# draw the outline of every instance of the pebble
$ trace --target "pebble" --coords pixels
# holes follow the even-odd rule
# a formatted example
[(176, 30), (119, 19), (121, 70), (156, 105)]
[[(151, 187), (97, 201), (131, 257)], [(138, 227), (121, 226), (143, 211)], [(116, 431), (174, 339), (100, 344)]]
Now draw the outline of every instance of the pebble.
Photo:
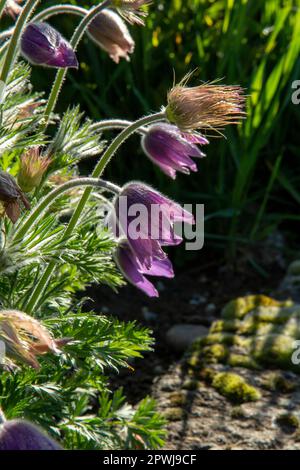
[(182, 352), (189, 348), (196, 339), (201, 338), (207, 335), (209, 330), (208, 328), (202, 325), (192, 324), (177, 324), (172, 327), (167, 331), (166, 336), (167, 343), (175, 350)]

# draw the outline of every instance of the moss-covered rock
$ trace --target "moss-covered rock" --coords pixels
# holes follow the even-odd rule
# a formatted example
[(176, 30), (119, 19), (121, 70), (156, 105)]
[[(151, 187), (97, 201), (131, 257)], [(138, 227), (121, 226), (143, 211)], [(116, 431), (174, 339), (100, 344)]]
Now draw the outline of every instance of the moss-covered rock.
[(259, 307), (287, 307), (293, 305), (293, 301), (284, 301), (282, 302), (263, 295), (249, 295), (249, 296), (237, 298), (228, 303), (224, 308), (222, 312), (222, 317), (225, 319), (238, 319), (242, 318), (249, 312)]
[[(260, 295), (255, 296), (251, 295), (233, 300), (223, 310), (221, 319), (213, 323), (207, 336), (195, 342), (190, 351), (186, 361), (190, 381), (197, 380), (204, 380), (212, 385), (222, 394), (233, 401), (239, 402), (256, 400), (260, 398), (256, 389), (245, 382), (243, 378), (236, 374), (231, 374), (231, 369), (240, 368), (250, 370), (273, 369), (273, 368), (300, 373), (300, 366), (292, 363), (292, 356), (294, 352), (294, 340), (300, 338), (300, 306), (294, 304), (290, 301), (278, 301), (268, 297)], [(278, 376), (266, 382), (265, 389), (282, 393), (289, 393), (293, 388), (292, 382)]]
[(226, 397), (231, 401), (238, 403), (242, 403), (252, 401), (256, 401), (261, 397), (260, 392), (256, 388), (249, 384), (240, 376), (234, 373), (226, 372), (221, 372), (216, 374), (212, 382), (212, 386), (219, 391), (222, 395)]
[(169, 421), (179, 421), (183, 419), (185, 415), (185, 411), (182, 408), (178, 407), (170, 407), (165, 410), (163, 414), (165, 418)]

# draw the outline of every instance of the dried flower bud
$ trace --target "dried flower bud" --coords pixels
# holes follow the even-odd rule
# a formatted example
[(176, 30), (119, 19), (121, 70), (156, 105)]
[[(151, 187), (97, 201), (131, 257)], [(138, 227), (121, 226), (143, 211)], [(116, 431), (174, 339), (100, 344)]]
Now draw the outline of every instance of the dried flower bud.
[(40, 367), (36, 356), (49, 352), (59, 353), (58, 346), (65, 344), (65, 340), (55, 340), (50, 333), (40, 322), (28, 315), (22, 312), (13, 310), (2, 310), (0, 313), (0, 338), (5, 344), (5, 351), (8, 358), (22, 362), (31, 366), (37, 369)]
[(15, 180), (9, 173), (0, 170), (0, 200), (5, 210), (6, 214), (14, 224), (20, 216), (21, 210), (21, 202), (28, 211), (30, 207), (29, 202), (20, 188), (17, 184)]
[(114, 8), (116, 8), (123, 18), (127, 21), (132, 24), (144, 25), (143, 18), (147, 16), (147, 12), (142, 8), (151, 4), (153, 0), (112, 0), (112, 4)]
[(29, 422), (17, 419), (7, 421), (2, 424), (0, 432), (0, 451), (4, 450), (8, 451), (15, 450), (21, 451), (30, 450), (63, 450), (61, 446), (45, 434), (41, 429)]
[(6, 3), (4, 11), (4, 13), (10, 16), (14, 19), (19, 15), (22, 10), (22, 8), (19, 4), (23, 1), (21, 0), (7, 0)]
[(133, 53), (135, 45), (134, 41), (132, 38), (126, 25), (120, 17), (120, 16), (110, 10), (106, 9), (101, 11), (91, 23), (88, 28), (88, 35), (96, 44), (106, 51), (114, 62), (119, 63), (120, 58), (124, 58), (129, 61), (129, 54)]
[(38, 65), (59, 68), (78, 68), (78, 62), (74, 51), (69, 42), (65, 40), (61, 34), (48, 24), (43, 22), (29, 23), (22, 35), (21, 42), (21, 53), (27, 60), (33, 64)]
[(245, 114), (243, 110), (245, 99), (242, 88), (238, 86), (215, 85), (208, 83), (195, 87), (187, 87), (186, 85), (192, 74), (188, 74), (178, 85), (174, 86), (168, 94), (168, 105), (166, 109), (166, 115), (169, 121), (177, 125), (183, 132), (191, 132), (197, 129), (205, 129), (218, 130), (229, 124), (238, 124), (241, 119)]
[(39, 149), (40, 148), (36, 147), (30, 149), (22, 155), (21, 160), (21, 164), (18, 176), (18, 182), (22, 190), (27, 193), (31, 191), (40, 185), (42, 178), (51, 162), (51, 159), (47, 157), (41, 157)]

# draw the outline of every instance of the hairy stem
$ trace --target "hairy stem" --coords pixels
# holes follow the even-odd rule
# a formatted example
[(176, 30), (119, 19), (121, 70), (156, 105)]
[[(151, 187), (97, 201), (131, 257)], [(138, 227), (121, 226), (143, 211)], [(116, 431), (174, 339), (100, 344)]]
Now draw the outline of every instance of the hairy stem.
[[(113, 140), (104, 153), (95, 168), (92, 177), (99, 178), (102, 174), (107, 165), (120, 146), (134, 133), (141, 127), (155, 122), (165, 120), (165, 112), (162, 111), (159, 113), (142, 118), (135, 122), (126, 128)], [(23, 309), (28, 313), (32, 312), (35, 307), (38, 303), (39, 299), (47, 285), (54, 270), (56, 265), (55, 261), (51, 261), (48, 265), (33, 292), (27, 304)], [(82, 196), (64, 233), (63, 238), (68, 238), (72, 233), (80, 218), (91, 193), (91, 189), (87, 188)]]
[[(85, 31), (90, 23), (102, 10), (110, 5), (110, 0), (105, 0), (104, 2), (89, 11), (82, 20), (79, 24), (74, 33), (71, 39), (70, 43), (75, 51)], [(68, 69), (62, 69), (57, 72), (57, 74), (50, 94), (45, 111), (45, 115), (44, 130), (48, 127), (49, 118), (55, 107)]]
[(34, 209), (27, 219), (16, 232), (14, 236), (14, 241), (17, 242), (23, 239), (27, 232), (38, 219), (47, 208), (52, 205), (54, 201), (64, 193), (76, 187), (89, 186), (102, 188), (102, 189), (118, 194), (120, 190), (120, 188), (112, 183), (96, 178), (86, 178), (82, 177), (73, 179), (61, 185), (54, 189), (45, 196)]
[(79, 16), (84, 16), (89, 12), (86, 9), (81, 7), (67, 4), (65, 5), (59, 5), (50, 7), (40, 12), (36, 15), (34, 16), (33, 21), (43, 21), (47, 19), (52, 16), (59, 14), (63, 14), (68, 13), (73, 14)]
[(23, 29), (33, 12), (40, 0), (27, 0), (22, 11), (19, 16), (15, 27), (14, 32), (10, 40), (8, 48), (3, 65), (0, 76), (0, 81), (6, 83), (11, 69), (14, 63), (17, 53), (16, 54), (19, 44), (19, 40), (21, 36)]
[[(130, 126), (132, 123), (132, 121), (123, 120), (111, 119), (109, 120), (105, 120), (97, 122), (96, 122), (91, 126), (91, 130), (96, 131), (112, 130), (117, 129), (123, 129)], [(145, 127), (141, 127), (136, 131), (142, 134), (146, 133), (147, 131)]]

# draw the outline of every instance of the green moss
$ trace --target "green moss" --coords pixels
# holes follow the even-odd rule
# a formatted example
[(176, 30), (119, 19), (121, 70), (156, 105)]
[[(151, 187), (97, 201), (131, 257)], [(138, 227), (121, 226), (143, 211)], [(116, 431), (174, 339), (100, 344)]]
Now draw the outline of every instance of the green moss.
[(252, 401), (257, 401), (261, 396), (258, 390), (254, 387), (248, 384), (243, 378), (236, 374), (228, 372), (222, 372), (216, 374), (212, 382), (212, 386), (221, 394), (230, 400), (234, 402), (240, 403)]
[(201, 361), (199, 352), (192, 352), (190, 356), (187, 358), (186, 363), (189, 367), (193, 368), (197, 368), (201, 366)]
[(206, 363), (214, 363), (225, 362), (228, 356), (228, 351), (227, 347), (222, 344), (213, 344), (203, 348), (203, 355)]
[(293, 433), (294, 432), (299, 428), (300, 424), (299, 420), (297, 416), (291, 413), (286, 413), (277, 417), (276, 421), (279, 426), (283, 428), (284, 431)]
[(252, 356), (233, 353), (231, 353), (228, 357), (227, 364), (233, 367), (242, 367), (255, 370), (256, 369), (260, 369), (260, 368), (259, 364), (251, 357)]
[(296, 383), (293, 381), (286, 378), (285, 378), (283, 374), (279, 372), (272, 372), (266, 374), (263, 383), (263, 387), (271, 391), (276, 391), (282, 393), (289, 393), (293, 392), (296, 388)]
[(210, 334), (225, 332), (232, 332), (236, 331), (237, 328), (239, 323), (237, 320), (218, 320), (212, 323), (210, 330)]
[(260, 362), (266, 365), (275, 365), (276, 367), (288, 370), (295, 370), (299, 372), (299, 367), (294, 365), (291, 360), (292, 355), (294, 351), (292, 338), (288, 336), (282, 335), (271, 334), (265, 336), (257, 337), (253, 337), (251, 347), (251, 352), (254, 358)]
[(281, 302), (266, 296), (262, 295), (248, 295), (250, 296), (242, 297), (238, 298), (231, 301), (223, 308), (222, 313), (222, 317), (225, 319), (239, 319), (243, 318), (246, 314), (259, 307), (278, 307), (291, 306), (293, 303), (290, 301), (285, 302)]
[(185, 411), (181, 408), (177, 407), (173, 407), (165, 410), (163, 414), (165, 418), (169, 421), (179, 421), (183, 419), (185, 415)]

